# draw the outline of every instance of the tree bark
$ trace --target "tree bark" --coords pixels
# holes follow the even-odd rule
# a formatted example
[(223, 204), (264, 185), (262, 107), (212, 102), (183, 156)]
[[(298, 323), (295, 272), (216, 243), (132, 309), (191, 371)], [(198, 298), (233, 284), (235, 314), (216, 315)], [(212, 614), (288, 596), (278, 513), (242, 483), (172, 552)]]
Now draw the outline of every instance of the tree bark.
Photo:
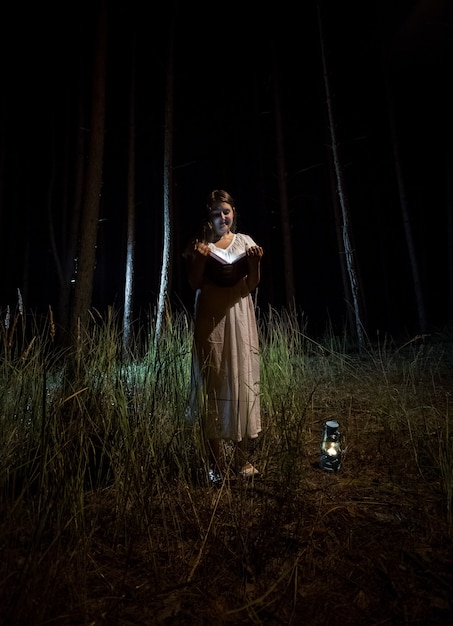
[(293, 309), (295, 305), (295, 300), (294, 271), (291, 230), (288, 197), (285, 154), (284, 145), (284, 135), (281, 106), (279, 78), (278, 66), (275, 49), (273, 51), (273, 92), (276, 147), (276, 156), (277, 174), (279, 193), (280, 215), (280, 219), (282, 234), (282, 248), (285, 288), (285, 298), (288, 309)]
[(398, 188), (403, 225), (406, 241), (412, 275), (414, 291), (416, 303), (419, 328), (419, 333), (425, 333), (427, 330), (427, 323), (426, 310), (422, 286), (418, 264), (409, 211), (409, 205), (403, 171), (399, 145), (399, 140), (396, 128), (395, 115), (391, 94), (391, 90), (388, 80), (386, 83), (387, 105), (390, 127), (395, 170)]
[(349, 212), (349, 206), (346, 192), (338, 142), (336, 134), (336, 125), (333, 101), (331, 94), (329, 76), (327, 68), (327, 64), (321, 12), (320, 8), (319, 1), (317, 6), (318, 14), (318, 21), (320, 37), (320, 43), (324, 84), (327, 111), (331, 141), (332, 161), (337, 185), (337, 189), (341, 210), (341, 218), (342, 220), (341, 229), (344, 252), (349, 279), (352, 298), (352, 305), (354, 313), (356, 335), (359, 351), (362, 351), (364, 347), (364, 332), (362, 314), (360, 302), (359, 285), (357, 275), (355, 254), (351, 244), (352, 238), (350, 233)]
[(159, 294), (156, 319), (155, 342), (159, 341), (162, 331), (168, 292), (171, 284), (170, 262), (172, 249), (173, 205), (173, 177), (172, 173), (173, 161), (173, 138), (174, 60), (173, 29), (170, 35), (167, 74), (165, 108), (164, 162), (163, 222), (163, 245), (162, 262)]
[[(85, 93), (82, 67), (80, 68), (79, 87), (77, 94), (77, 122), (75, 170), (71, 184), (69, 175), (65, 176), (65, 196), (63, 200), (64, 209), (69, 217), (62, 226), (61, 242), (65, 242), (61, 251), (62, 259), (62, 281), (59, 285), (58, 298), (58, 320), (64, 342), (69, 343), (71, 298), (73, 294), (74, 283), (77, 271), (78, 242), (81, 216), (86, 159), (86, 138), (84, 110), (85, 106)], [(71, 147), (70, 133), (68, 132), (67, 142)], [(69, 169), (72, 163), (68, 162), (64, 165)], [(69, 160), (70, 146), (67, 151)]]
[(105, 122), (105, 94), (106, 72), (107, 38), (107, 0), (101, 0), (97, 36), (97, 44), (93, 64), (91, 122), (87, 171), (80, 228), (79, 249), (77, 273), (75, 282), (74, 299), (71, 320), (71, 330), (75, 338), (79, 322), (82, 328), (86, 325), (90, 308), (92, 303), (92, 297), (96, 256), (96, 249), (103, 170)]
[[(448, 233), (447, 237), (448, 265), (449, 288), (448, 293), (448, 324), (452, 329), (453, 325), (453, 159), (449, 151), (446, 158), (447, 197), (447, 227)], [(451, 145), (451, 142), (447, 142), (447, 145)]]
[(134, 41), (131, 65), (131, 77), (129, 111), (129, 134), (128, 169), (127, 215), (127, 240), (124, 303), (123, 326), (123, 347), (126, 355), (131, 347), (131, 335), (133, 319), (134, 270), (135, 254), (135, 95), (136, 91), (135, 86), (135, 62), (136, 58)]

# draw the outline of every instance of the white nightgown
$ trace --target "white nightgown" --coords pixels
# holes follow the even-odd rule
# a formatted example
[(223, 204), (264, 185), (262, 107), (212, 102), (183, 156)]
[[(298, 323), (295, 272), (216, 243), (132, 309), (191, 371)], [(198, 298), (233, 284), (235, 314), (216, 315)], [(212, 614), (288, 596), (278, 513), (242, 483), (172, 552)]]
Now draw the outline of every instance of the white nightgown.
[[(253, 302), (245, 280), (241, 279), (233, 287), (221, 287), (206, 279), (196, 295), (195, 312), (193, 374), (193, 399), (197, 413), (201, 414), (206, 437), (228, 439), (238, 442), (245, 437), (256, 438), (261, 430), (259, 387), (260, 375), (258, 332)], [(230, 263), (248, 248), (256, 245), (250, 236), (238, 233), (233, 235), (232, 243), (224, 250), (209, 244), (217, 253)]]

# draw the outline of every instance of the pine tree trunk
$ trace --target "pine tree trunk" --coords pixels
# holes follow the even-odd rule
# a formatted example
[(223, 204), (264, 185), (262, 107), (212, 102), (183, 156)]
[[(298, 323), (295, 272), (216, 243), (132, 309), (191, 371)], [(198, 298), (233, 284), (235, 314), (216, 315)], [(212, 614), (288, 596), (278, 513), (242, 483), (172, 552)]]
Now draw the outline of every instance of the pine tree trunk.
[(172, 174), (173, 156), (173, 91), (174, 87), (173, 48), (173, 33), (171, 33), (169, 48), (167, 75), (165, 110), (164, 162), (164, 183), (163, 206), (163, 246), (161, 276), (156, 321), (155, 340), (156, 344), (160, 338), (162, 330), (168, 292), (170, 288), (170, 267), (172, 235), (172, 230), (173, 178)]
[[(72, 142), (73, 126), (69, 113), (72, 103), (68, 101), (67, 107), (68, 111), (65, 133), (65, 147), (63, 161), (63, 190), (61, 204), (60, 248), (56, 239), (52, 244), (52, 249), (57, 270), (58, 281), (57, 304), (57, 313), (56, 317), (58, 333), (57, 339), (63, 343), (69, 345), (70, 304), (73, 282), (76, 272), (76, 261), (84, 176), (85, 154), (85, 133), (84, 129), (86, 125), (83, 112), (85, 107), (83, 83), (81, 75), (77, 92), (78, 101), (76, 142)], [(70, 158), (74, 149), (75, 143), (76, 156), (75, 160)], [(53, 196), (49, 202), (54, 200)], [(53, 228), (52, 223), (49, 228)]]
[(359, 351), (362, 351), (364, 347), (364, 333), (358, 277), (356, 266), (356, 261), (353, 248), (351, 244), (352, 239), (350, 231), (349, 214), (349, 206), (344, 181), (343, 170), (340, 157), (340, 153), (336, 133), (336, 122), (327, 66), (322, 20), (320, 8), (318, 2), (318, 23), (319, 27), (322, 62), (327, 111), (331, 141), (332, 161), (337, 188), (341, 211), (341, 232), (344, 251), (350, 286), (350, 292), (352, 296), (352, 306), (354, 314), (356, 335)]
[(288, 309), (294, 308), (295, 298), (294, 273), (291, 230), (288, 201), (285, 152), (284, 147), (284, 135), (282, 117), (280, 94), (279, 75), (277, 62), (274, 49), (273, 54), (273, 88), (274, 110), (277, 161), (277, 173), (279, 193), (280, 219), (282, 234), (282, 242), (285, 289), (285, 298)]
[(127, 214), (127, 239), (126, 262), (123, 323), (123, 346), (125, 353), (128, 353), (131, 347), (131, 335), (133, 319), (134, 272), (135, 250), (135, 92), (135, 60), (136, 58), (134, 45), (131, 63), (131, 78), (130, 95), (129, 118), (129, 140), (128, 173)]
[(106, 71), (107, 37), (107, 19), (106, 0), (101, 0), (97, 38), (97, 46), (93, 65), (92, 88), (92, 104), (88, 162), (80, 228), (78, 264), (74, 295), (74, 301), (71, 320), (71, 331), (76, 338), (78, 323), (82, 328), (87, 324), (89, 311), (91, 307), (96, 257), (96, 251), (103, 169), (105, 121), (105, 93)]
[(453, 160), (450, 151), (447, 156), (446, 172), (447, 184), (447, 217), (448, 239), (447, 244), (448, 248), (447, 252), (448, 256), (448, 324), (451, 329), (453, 326)]
[(399, 140), (396, 129), (395, 115), (391, 95), (390, 83), (386, 83), (388, 113), (390, 125), (394, 162), (396, 176), (399, 193), (401, 213), (412, 275), (414, 291), (416, 303), (419, 328), (419, 333), (425, 333), (427, 330), (427, 324), (426, 311), (415, 246), (409, 212), (409, 206), (404, 178), (401, 158), (399, 146)]

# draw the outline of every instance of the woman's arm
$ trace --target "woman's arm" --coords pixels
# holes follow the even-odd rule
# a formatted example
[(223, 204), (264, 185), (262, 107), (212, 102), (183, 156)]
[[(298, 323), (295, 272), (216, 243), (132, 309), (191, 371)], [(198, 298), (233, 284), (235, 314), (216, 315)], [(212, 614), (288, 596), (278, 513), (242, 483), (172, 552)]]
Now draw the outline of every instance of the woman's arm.
[(201, 287), (203, 280), (205, 265), (210, 253), (210, 249), (207, 244), (196, 240), (193, 249), (193, 253), (189, 255), (187, 259), (188, 267), (188, 282), (192, 289), (196, 290)]
[(258, 246), (251, 246), (253, 247), (247, 248), (246, 252), (248, 263), (248, 274), (245, 280), (249, 291), (252, 292), (256, 288), (260, 281), (261, 259), (263, 255), (263, 251), (262, 247)]

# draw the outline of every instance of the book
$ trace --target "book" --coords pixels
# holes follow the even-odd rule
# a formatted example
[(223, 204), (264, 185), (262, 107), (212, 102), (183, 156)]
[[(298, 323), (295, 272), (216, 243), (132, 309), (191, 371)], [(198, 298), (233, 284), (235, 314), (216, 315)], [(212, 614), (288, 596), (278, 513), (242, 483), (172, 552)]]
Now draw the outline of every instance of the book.
[(205, 268), (205, 275), (219, 286), (226, 287), (230, 287), (237, 283), (237, 282), (248, 274), (248, 263), (245, 251), (232, 262), (229, 262), (211, 250), (210, 255), (207, 260)]

